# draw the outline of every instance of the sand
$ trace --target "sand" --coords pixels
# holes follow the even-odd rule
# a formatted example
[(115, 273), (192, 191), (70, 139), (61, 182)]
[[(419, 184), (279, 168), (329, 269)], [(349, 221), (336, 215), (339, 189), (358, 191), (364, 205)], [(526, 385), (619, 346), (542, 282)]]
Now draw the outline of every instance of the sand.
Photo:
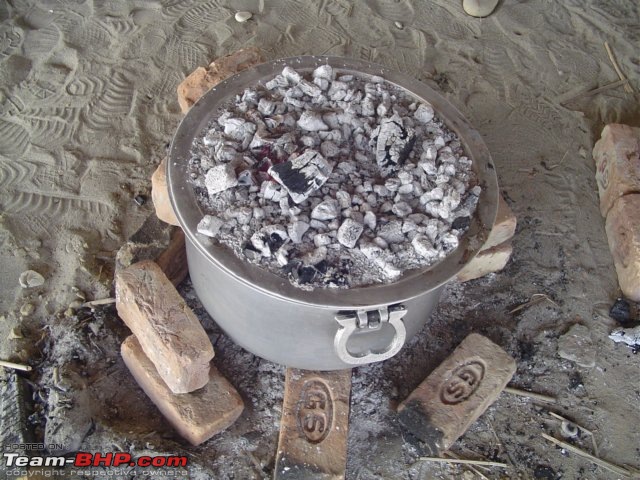
[[(471, 331), (485, 334), (505, 347), (520, 363), (512, 384), (559, 397), (557, 411), (595, 432), (601, 457), (640, 468), (639, 358), (606, 337), (615, 324), (606, 313), (619, 291), (598, 205), (591, 148), (604, 123), (615, 121), (640, 125), (639, 99), (620, 87), (567, 102), (574, 95), (618, 80), (603, 45), (608, 40), (622, 69), (638, 91), (640, 23), (638, 3), (624, 0), (502, 1), (493, 15), (481, 20), (465, 15), (460, 2), (445, 0), (419, 2), (327, 0), (302, 4), (291, 1), (82, 1), (0, 2), (0, 316), (0, 356), (38, 366), (29, 378), (38, 385), (39, 435), (47, 416), (62, 400), (48, 393), (54, 365), (73, 385), (68, 395), (94, 423), (81, 448), (107, 451), (118, 445), (136, 450), (185, 452), (205, 471), (200, 477), (267, 478), (272, 469), (282, 390), (282, 368), (248, 355), (220, 336), (215, 363), (232, 378), (250, 407), (236, 425), (200, 448), (191, 449), (158, 420), (152, 405), (142, 397), (116, 353), (127, 332), (109, 307), (97, 315), (83, 311), (66, 319), (62, 313), (80, 295), (92, 300), (110, 296), (114, 255), (120, 245), (152, 211), (150, 201), (138, 207), (135, 195), (149, 196), (150, 177), (181, 117), (175, 94), (176, 85), (197, 66), (245, 45), (259, 45), (267, 59), (303, 54), (343, 55), (374, 61), (402, 71), (438, 88), (462, 111), (483, 136), (493, 156), (502, 188), (519, 221), (512, 259), (505, 272), (460, 286), (449, 286), (434, 317), (400, 355), (385, 364), (355, 369), (347, 478), (450, 478), (462, 470), (416, 462), (419, 453), (402, 436), (389, 406), (401, 400)], [(527, 400), (504, 395), (459, 443), (458, 454), (472, 456), (463, 446), (487, 457), (515, 463), (508, 476), (551, 478), (616, 478), (611, 474), (557, 448), (540, 438), (541, 431), (559, 435), (557, 426)], [(594, 368), (580, 367), (557, 356), (557, 338), (576, 322), (589, 327), (596, 352)], [(47, 279), (42, 287), (22, 289), (17, 281), (21, 271), (31, 268)], [(543, 302), (516, 314), (507, 313), (535, 293), (547, 293), (559, 306)], [(242, 24), (233, 19), (237, 10), (250, 11), (254, 17)], [(215, 339), (216, 326), (198, 309)], [(8, 338), (17, 325), (23, 338)], [(78, 430), (84, 429), (88, 419), (79, 418)], [(589, 450), (589, 440), (576, 442)]]

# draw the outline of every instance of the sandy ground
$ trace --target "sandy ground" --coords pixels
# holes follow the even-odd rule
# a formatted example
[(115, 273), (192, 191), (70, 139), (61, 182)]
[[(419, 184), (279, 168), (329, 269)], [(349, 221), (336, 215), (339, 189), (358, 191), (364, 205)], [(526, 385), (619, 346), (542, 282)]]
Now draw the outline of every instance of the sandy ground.
[[(519, 221), (512, 260), (504, 272), (477, 281), (448, 287), (435, 315), (399, 356), (383, 364), (355, 369), (347, 478), (354, 479), (403, 479), (458, 478), (463, 470), (416, 461), (421, 453), (403, 437), (392, 410), (470, 331), (483, 333), (502, 345), (519, 361), (512, 385), (558, 397), (554, 410), (593, 431), (601, 458), (640, 468), (640, 358), (606, 338), (614, 323), (606, 313), (619, 292), (598, 206), (591, 149), (605, 122), (640, 124), (639, 98), (619, 88), (567, 102), (574, 94), (618, 80), (602, 45), (607, 40), (637, 90), (640, 67), (640, 16), (638, 3), (625, 0), (504, 1), (489, 19), (466, 17), (458, 1), (328, 0), (303, 2), (285, 1), (76, 1), (0, 2), (0, 23), (0, 356), (37, 366), (28, 377), (34, 389), (36, 434), (42, 438), (46, 422), (69, 424), (49, 438), (77, 437), (83, 450), (185, 452), (193, 459), (192, 478), (268, 478), (273, 466), (282, 394), (283, 369), (242, 351), (225, 338), (200, 307), (187, 280), (182, 288), (216, 342), (216, 365), (235, 382), (248, 407), (235, 426), (196, 449), (175, 437), (130, 378), (117, 351), (127, 332), (110, 307), (93, 314), (82, 310), (67, 318), (62, 314), (79, 295), (91, 300), (110, 296), (115, 251), (153, 210), (150, 201), (138, 207), (133, 196), (149, 196), (150, 178), (181, 118), (174, 88), (193, 68), (245, 45), (259, 45), (267, 59), (304, 54), (344, 55), (373, 61), (398, 69), (439, 88), (482, 134), (494, 158), (502, 188)], [(614, 478), (618, 476), (547, 443), (539, 433), (560, 434), (544, 409), (527, 400), (504, 394), (453, 449), (462, 456), (479, 455), (511, 464), (509, 470), (484, 472), (487, 478)], [(575, 322), (589, 327), (596, 367), (586, 369), (557, 356), (557, 339)], [(20, 289), (17, 276), (29, 267), (47, 278), (42, 288)], [(513, 314), (507, 312), (537, 293), (546, 293), (555, 303), (542, 303)], [(232, 18), (236, 10), (251, 10), (254, 18), (241, 25)], [(583, 436), (576, 444), (592, 452), (591, 440)]]

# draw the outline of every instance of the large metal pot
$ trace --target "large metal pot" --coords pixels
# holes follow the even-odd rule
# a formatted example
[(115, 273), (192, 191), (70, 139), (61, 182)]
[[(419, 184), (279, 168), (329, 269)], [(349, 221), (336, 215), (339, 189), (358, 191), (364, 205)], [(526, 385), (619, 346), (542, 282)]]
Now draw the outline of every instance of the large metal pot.
[[(449, 102), (429, 87), (410, 77), (378, 65), (347, 58), (319, 56), (304, 56), (268, 62), (242, 72), (217, 85), (196, 103), (181, 122), (172, 142), (167, 174), (171, 202), (186, 236), (189, 271), (195, 289), (203, 305), (222, 329), (238, 344), (263, 358), (292, 367), (320, 370), (341, 369), (383, 360), (395, 355), (409, 338), (421, 328), (436, 305), (444, 284), (476, 255), (495, 220), (498, 194), (496, 174), (488, 151), (481, 137)], [(208, 123), (220, 105), (232, 99), (234, 95), (264, 79), (273, 78), (286, 64), (304, 73), (327, 63), (342, 74), (379, 75), (418, 98), (428, 101), (448, 127), (457, 133), (473, 163), (482, 191), (477, 210), (468, 232), (461, 239), (459, 247), (443, 260), (429, 268), (410, 272), (394, 283), (346, 290), (318, 289), (310, 292), (295, 288), (289, 282), (238, 258), (225, 247), (196, 234), (196, 227), (203, 214), (188, 178), (187, 167), (192, 141)]]

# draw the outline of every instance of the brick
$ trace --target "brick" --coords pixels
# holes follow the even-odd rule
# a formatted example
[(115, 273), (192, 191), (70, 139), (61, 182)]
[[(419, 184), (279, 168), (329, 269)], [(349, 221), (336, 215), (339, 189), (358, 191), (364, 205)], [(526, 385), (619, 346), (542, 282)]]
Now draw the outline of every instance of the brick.
[(117, 252), (115, 266), (116, 273), (142, 260), (154, 260), (160, 267), (172, 283), (176, 286), (182, 282), (188, 273), (188, 267), (186, 254), (185, 237), (183, 231), (178, 227), (170, 225), (162, 221), (154, 214), (150, 214), (138, 231), (131, 236)]
[(186, 114), (196, 101), (210, 89), (228, 77), (262, 62), (263, 60), (259, 49), (255, 47), (248, 47), (250, 48), (241, 49), (228, 55), (215, 60), (207, 68), (199, 67), (183, 80), (177, 88), (178, 100), (182, 112)]
[(517, 218), (501, 195), (499, 195), (497, 214), (496, 219), (488, 238), (482, 249), (485, 250), (499, 245), (509, 240), (514, 236), (517, 224)]
[(593, 150), (593, 156), (596, 166), (596, 177), (600, 198), (600, 209), (603, 216), (611, 209), (618, 198), (629, 193), (640, 193), (640, 128), (619, 124), (609, 124), (604, 127), (600, 138), (596, 143)]
[(640, 302), (640, 227), (640, 194), (630, 194), (619, 198), (609, 212), (606, 219), (606, 231), (610, 250), (612, 254), (620, 287), (625, 297), (636, 302)]
[(156, 367), (160, 376), (174, 393), (187, 393), (203, 387), (209, 379), (209, 363), (215, 354), (210, 341), (200, 322), (159, 267), (153, 261), (141, 261), (116, 274), (116, 306), (119, 315), (136, 336), (146, 354)]
[(144, 352), (136, 337), (132, 335), (125, 340), (121, 347), (121, 354), (126, 365), (139, 385), (168, 421), (180, 435), (194, 445), (199, 445), (218, 433), (229, 427), (242, 413), (244, 406), (243, 401), (233, 386), (213, 366), (209, 372), (208, 381), (204, 387), (192, 393), (180, 394), (174, 394), (166, 385), (158, 373), (154, 365)]
[(288, 368), (286, 373), (284, 399), (274, 478), (280, 480), (307, 479), (343, 479), (345, 474), (351, 379), (351, 370), (326, 372), (308, 371)]
[(516, 367), (515, 361), (497, 345), (481, 335), (471, 334), (456, 348), (454, 352), (421, 383), (398, 408), (400, 424), (424, 443), (429, 455), (438, 455), (447, 450), (484, 412), (496, 399), (515, 373)]
[(506, 265), (512, 253), (512, 246), (510, 240), (497, 246), (481, 250), (458, 274), (456, 278), (459, 282), (464, 282), (479, 278), (488, 274), (502, 270)]
[(179, 222), (170, 201), (168, 188), (166, 178), (166, 158), (161, 161), (161, 162), (155, 171), (152, 176), (152, 199), (157, 217), (161, 220), (172, 225), (179, 226)]
[(156, 263), (161, 269), (174, 286), (179, 285), (186, 277), (188, 273), (188, 266), (186, 252), (185, 235), (181, 228), (177, 228), (172, 234), (170, 242), (167, 247), (155, 260)]

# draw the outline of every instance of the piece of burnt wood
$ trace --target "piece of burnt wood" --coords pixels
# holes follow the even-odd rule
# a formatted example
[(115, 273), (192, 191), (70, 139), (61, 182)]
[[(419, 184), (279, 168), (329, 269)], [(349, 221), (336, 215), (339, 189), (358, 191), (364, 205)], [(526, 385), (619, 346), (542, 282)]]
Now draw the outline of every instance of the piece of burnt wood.
[(27, 423), (29, 413), (28, 410), (31, 403), (29, 397), (28, 388), (25, 381), (16, 372), (0, 368), (0, 445), (3, 445), (10, 450), (9, 446), (19, 444), (30, 443), (32, 440), (32, 435)]
[(425, 444), (426, 455), (436, 456), (447, 450), (485, 411), (497, 398), (515, 373), (516, 365), (515, 360), (497, 345), (481, 335), (471, 334), (459, 345), (453, 353), (420, 384), (398, 408), (400, 422), (403, 427)]
[(286, 374), (282, 416), (274, 476), (276, 480), (329, 479), (343, 479), (345, 474), (351, 379), (351, 370), (326, 372), (308, 371), (288, 368)]

